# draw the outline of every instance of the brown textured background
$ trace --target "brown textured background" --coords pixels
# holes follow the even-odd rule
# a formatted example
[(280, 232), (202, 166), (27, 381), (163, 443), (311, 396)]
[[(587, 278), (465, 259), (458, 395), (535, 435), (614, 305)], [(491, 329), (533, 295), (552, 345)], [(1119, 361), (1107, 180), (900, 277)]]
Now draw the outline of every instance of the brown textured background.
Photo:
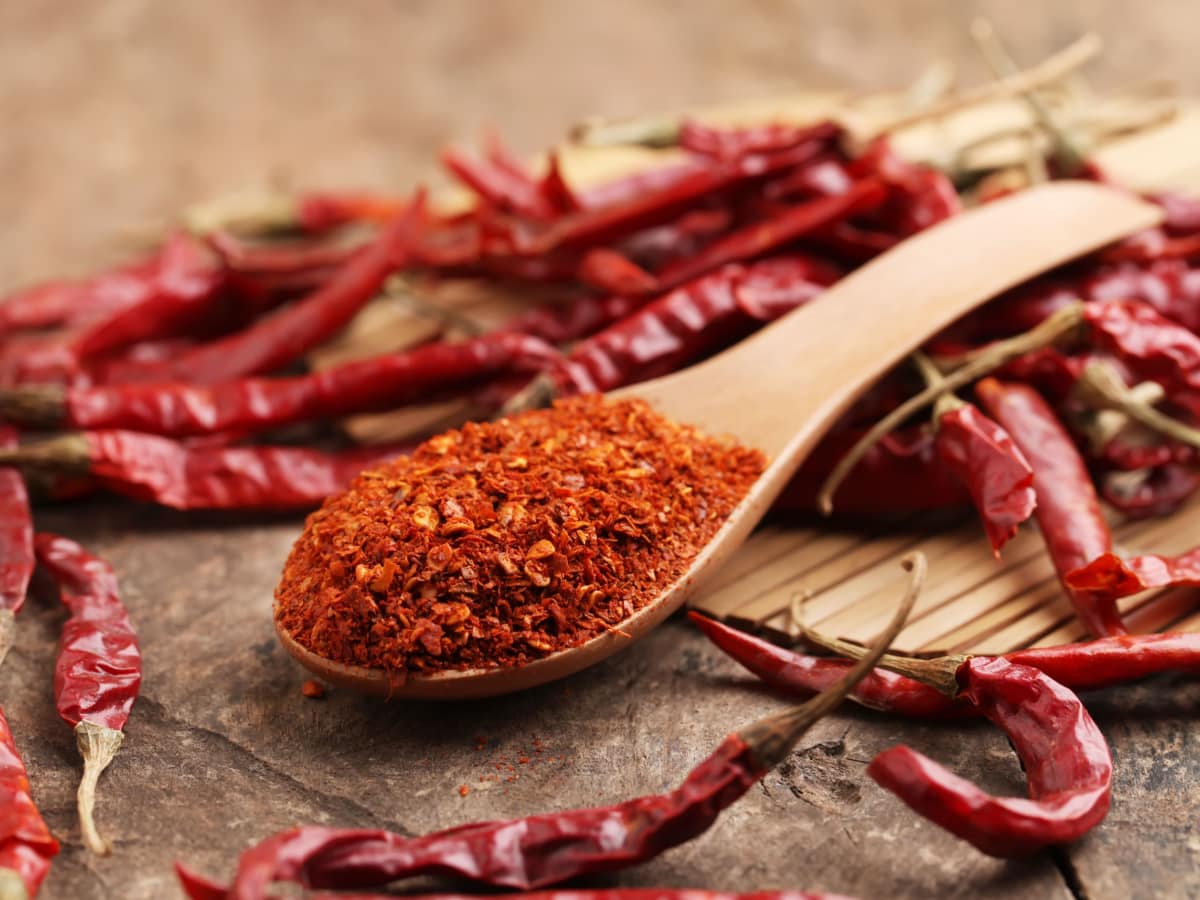
[[(299, 185), (405, 187), (426, 173), (439, 145), (494, 123), (522, 151), (542, 146), (584, 113), (621, 114), (752, 97), (793, 87), (888, 86), (909, 81), (933, 58), (952, 59), (969, 79), (985, 77), (966, 32), (980, 10), (993, 18), (1023, 61), (1038, 60), (1089, 27), (1102, 33), (1109, 47), (1091, 75), (1102, 87), (1166, 76), (1200, 94), (1195, 2), (882, 2), (443, 0), (321, 2), (276, 0), (0, 2), (0, 195), (6, 223), (0, 242), (0, 290), (43, 276), (83, 272), (121, 256), (128, 232), (169, 216), (183, 204), (272, 179)], [(101, 823), (118, 844), (112, 859), (91, 860), (79, 845), (72, 805), (77, 770), (72, 738), (51, 712), (50, 678), (59, 613), (35, 602), (21, 620), (21, 644), (0, 673), (0, 695), (30, 766), (36, 794), (65, 849), (43, 894), (50, 898), (174, 897), (169, 863), (180, 856), (216, 874), (249, 842), (296, 821), (385, 826), (417, 832), (466, 820), (618, 798), (670, 786), (727, 729), (777, 705), (677, 622), (590, 674), (501, 702), (452, 706), (384, 706), (337, 693), (321, 704), (299, 698), (300, 675), (276, 646), (269, 624), (269, 596), (298, 520), (252, 521), (166, 515), (135, 507), (104, 504), (41, 513), (41, 524), (84, 540), (114, 561), (143, 636), (148, 677), (121, 756), (102, 784)], [(865, 760), (902, 738), (998, 790), (1021, 791), (1021, 779), (1004, 741), (986, 729), (923, 728), (848, 711), (818, 727), (792, 761), (726, 816), (713, 834), (618, 882), (742, 889), (807, 886), (870, 897), (977, 896), (1198, 896), (1200, 839), (1195, 718), (1200, 692), (1184, 680), (1161, 680), (1093, 700), (1118, 762), (1117, 805), (1106, 824), (1077, 848), (1014, 865), (989, 860), (910, 815), (862, 775)], [(532, 750), (535, 738), (545, 742), (543, 755), (491, 789), (478, 779)]]

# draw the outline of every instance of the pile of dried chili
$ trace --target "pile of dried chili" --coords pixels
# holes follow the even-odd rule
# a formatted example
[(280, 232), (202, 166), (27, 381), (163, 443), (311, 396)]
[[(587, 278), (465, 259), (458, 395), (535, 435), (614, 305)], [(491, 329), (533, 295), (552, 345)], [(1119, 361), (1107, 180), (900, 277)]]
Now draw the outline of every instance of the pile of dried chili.
[(310, 517), (287, 562), (276, 596), (275, 620), (302, 645), (327, 659), (402, 673), (517, 665), (584, 642), (616, 627), (678, 577), (731, 512), (766, 465), (762, 454), (671, 422), (638, 400), (612, 401), (591, 394), (493, 423), (468, 425), (426, 441), (410, 455), (362, 473), (345, 493), (332, 497)]

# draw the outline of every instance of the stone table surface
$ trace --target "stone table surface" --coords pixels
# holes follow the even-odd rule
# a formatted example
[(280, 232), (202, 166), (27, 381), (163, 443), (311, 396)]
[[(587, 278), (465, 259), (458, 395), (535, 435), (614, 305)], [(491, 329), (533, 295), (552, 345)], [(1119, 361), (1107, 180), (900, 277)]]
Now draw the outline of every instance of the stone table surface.
[[(966, 28), (981, 10), (1000, 24), (1021, 59), (1036, 60), (1091, 26), (1109, 41), (1095, 83), (1112, 86), (1166, 76), (1200, 92), (1195, 56), (1196, 6), (1189, 2), (890, 2), (566, 2), (562, 0), (361, 0), (337, 5), (310, 0), (214, 0), (190, 4), (131, 0), (53, 4), (0, 0), (0, 195), (8, 222), (0, 241), (0, 289), (47, 276), (85, 272), (128, 253), (130, 235), (194, 200), (272, 180), (311, 186), (406, 186), (426, 171), (439, 145), (493, 123), (525, 152), (546, 144), (583, 113), (630, 113), (756, 96), (791, 87), (884, 86), (907, 82), (934, 58), (950, 58), (969, 77), (982, 78)], [(147, 677), (122, 752), (102, 783), (100, 822), (117, 846), (112, 858), (91, 858), (80, 845), (73, 805), (78, 766), (71, 733), (53, 714), (51, 676), (60, 611), (37, 600), (21, 615), (19, 643), (0, 672), (0, 698), (15, 730), (46, 818), (65, 845), (42, 895), (51, 898), (168, 898), (177, 896), (170, 863), (182, 858), (208, 874), (227, 873), (239, 850), (273, 831), (301, 822), (386, 827), (411, 834), (468, 821), (616, 800), (669, 787), (729, 729), (780, 706), (677, 619), (607, 664), (562, 683), (501, 700), (451, 705), (385, 704), (334, 691), (322, 702), (301, 697), (302, 674), (277, 645), (270, 624), (270, 594), (301, 519), (186, 515), (107, 502), (38, 511), (39, 526), (78, 538), (114, 563), (143, 642)], [(878, 751), (903, 740), (996, 791), (1021, 792), (1024, 780), (1005, 741), (991, 728), (921, 726), (847, 709), (817, 726), (794, 755), (699, 840), (603, 884), (688, 886), (718, 889), (810, 888), (868, 897), (1200, 897), (1200, 754), (1196, 753), (1200, 686), (1185, 679), (1160, 679), (1088, 698), (1112, 745), (1117, 767), (1115, 807), (1103, 826), (1074, 848), (1020, 862), (992, 861), (911, 814), (864, 776), (865, 763)]]

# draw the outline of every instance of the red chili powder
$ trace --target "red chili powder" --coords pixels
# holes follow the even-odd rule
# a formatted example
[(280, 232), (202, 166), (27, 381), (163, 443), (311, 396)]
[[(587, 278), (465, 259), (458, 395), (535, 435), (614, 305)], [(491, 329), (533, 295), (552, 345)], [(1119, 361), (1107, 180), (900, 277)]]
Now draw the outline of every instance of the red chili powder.
[(637, 400), (610, 401), (595, 395), (560, 401), (553, 407), (490, 423), (469, 424), (426, 441), (412, 454), (361, 474), (344, 494), (331, 497), (309, 519), (287, 562), (276, 595), (275, 618), (299, 643), (323, 657), (347, 664), (386, 669), (401, 677), (406, 673), (518, 665), (582, 643), (617, 626), (678, 578), (739, 502), (766, 465), (762, 454), (672, 422)]

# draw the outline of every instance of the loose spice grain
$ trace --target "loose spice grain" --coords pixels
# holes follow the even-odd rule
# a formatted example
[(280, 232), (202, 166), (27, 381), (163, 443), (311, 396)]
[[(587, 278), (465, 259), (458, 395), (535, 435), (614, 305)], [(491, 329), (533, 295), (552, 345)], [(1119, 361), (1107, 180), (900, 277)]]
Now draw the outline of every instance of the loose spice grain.
[(618, 625), (676, 579), (740, 501), (766, 464), (762, 454), (670, 421), (639, 401), (584, 396), (492, 423), (470, 424), (427, 441), (412, 454), (361, 474), (347, 492), (330, 498), (308, 521), (287, 562), (276, 595), (276, 621), (301, 644), (324, 657), (347, 664), (387, 669), (396, 674), (518, 665), (582, 643)]

